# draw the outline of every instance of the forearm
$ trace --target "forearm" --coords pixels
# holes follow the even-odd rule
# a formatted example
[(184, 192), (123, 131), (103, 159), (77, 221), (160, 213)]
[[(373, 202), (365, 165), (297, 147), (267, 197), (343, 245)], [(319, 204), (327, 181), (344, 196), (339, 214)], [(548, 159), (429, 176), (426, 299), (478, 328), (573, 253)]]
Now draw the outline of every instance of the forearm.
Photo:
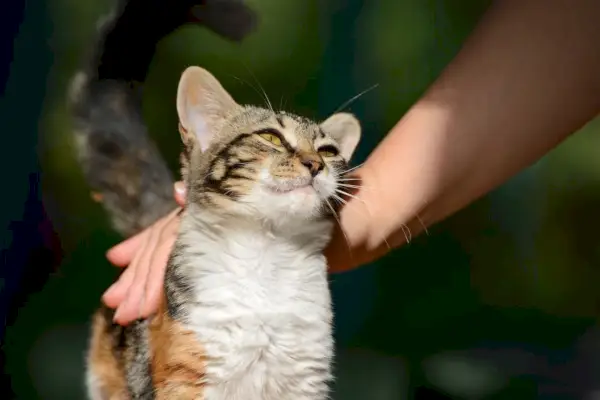
[(370, 260), (384, 252), (388, 243), (395, 247), (402, 244), (405, 237), (402, 226), (409, 225), (413, 234), (425, 225), (437, 222), (504, 182), (520, 170), (534, 162), (596, 115), (600, 109), (600, 23), (600, 2), (589, 0), (570, 1), (564, 0), (502, 0), (492, 6), (460, 53), (423, 97), (392, 130), (388, 136), (371, 155), (360, 172), (364, 188), (357, 194), (361, 201), (353, 199), (341, 213), (342, 225), (352, 246), (360, 256), (334, 262), (334, 269)]

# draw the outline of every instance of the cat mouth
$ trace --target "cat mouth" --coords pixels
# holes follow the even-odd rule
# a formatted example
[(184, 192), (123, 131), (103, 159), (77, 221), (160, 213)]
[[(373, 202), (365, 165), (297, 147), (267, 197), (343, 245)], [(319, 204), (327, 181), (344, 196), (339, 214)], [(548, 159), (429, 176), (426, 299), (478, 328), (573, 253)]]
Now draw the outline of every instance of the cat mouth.
[(300, 178), (289, 180), (281, 182), (273, 182), (266, 185), (267, 188), (272, 192), (276, 194), (304, 193), (307, 194), (316, 192), (315, 187), (314, 189), (312, 179)]
[(302, 194), (300, 193), (308, 194), (316, 192), (314, 188), (311, 183), (306, 185), (290, 187), (274, 187), (272, 186), (268, 187), (270, 191), (276, 194), (288, 194), (295, 193)]

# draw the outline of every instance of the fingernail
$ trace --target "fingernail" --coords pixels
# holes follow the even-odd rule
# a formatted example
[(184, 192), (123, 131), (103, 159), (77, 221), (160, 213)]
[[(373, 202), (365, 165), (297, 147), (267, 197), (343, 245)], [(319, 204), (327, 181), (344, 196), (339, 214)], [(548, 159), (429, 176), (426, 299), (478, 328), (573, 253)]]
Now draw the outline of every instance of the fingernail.
[(181, 195), (184, 196), (186, 192), (186, 190), (185, 186), (183, 182), (176, 182), (174, 186), (176, 192)]

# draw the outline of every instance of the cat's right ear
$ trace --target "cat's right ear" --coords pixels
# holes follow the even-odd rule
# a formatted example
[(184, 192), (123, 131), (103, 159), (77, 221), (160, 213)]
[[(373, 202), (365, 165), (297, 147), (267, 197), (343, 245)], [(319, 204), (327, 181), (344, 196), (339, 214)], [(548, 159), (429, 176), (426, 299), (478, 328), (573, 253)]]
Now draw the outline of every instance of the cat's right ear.
[(180, 124), (180, 131), (185, 147), (200, 146), (201, 151), (205, 151), (219, 128), (220, 124), (238, 105), (213, 75), (204, 69), (196, 66), (187, 68), (183, 73), (178, 86), (177, 99), (177, 108)]

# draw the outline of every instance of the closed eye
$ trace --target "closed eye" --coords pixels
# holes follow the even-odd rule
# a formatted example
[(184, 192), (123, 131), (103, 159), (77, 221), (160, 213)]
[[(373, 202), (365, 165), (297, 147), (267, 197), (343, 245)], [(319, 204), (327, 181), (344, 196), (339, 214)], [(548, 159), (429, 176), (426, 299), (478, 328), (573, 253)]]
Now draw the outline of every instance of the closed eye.
[(319, 156), (327, 158), (336, 157), (339, 153), (338, 149), (336, 147), (329, 145), (324, 145), (326, 146), (321, 146), (318, 150)]
[(282, 143), (280, 138), (277, 136), (271, 133), (260, 133), (259, 136), (271, 143), (277, 146), (281, 146)]
[(266, 141), (277, 147), (283, 147), (281, 146), (287, 147), (287, 143), (281, 134), (281, 133), (274, 129), (265, 129), (254, 132), (260, 137)]

